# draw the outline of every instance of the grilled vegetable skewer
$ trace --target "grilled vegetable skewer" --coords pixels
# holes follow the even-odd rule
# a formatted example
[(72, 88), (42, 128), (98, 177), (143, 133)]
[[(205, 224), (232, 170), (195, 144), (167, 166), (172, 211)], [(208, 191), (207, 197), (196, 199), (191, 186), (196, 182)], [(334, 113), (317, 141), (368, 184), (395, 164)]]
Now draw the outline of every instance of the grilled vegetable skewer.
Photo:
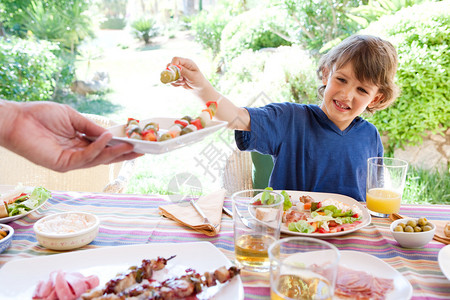
[(99, 290), (95, 290), (84, 294), (80, 297), (85, 300), (96, 299), (102, 295), (111, 294), (117, 294), (121, 293), (133, 285), (141, 283), (145, 279), (151, 279), (154, 271), (160, 270), (164, 268), (169, 260), (174, 258), (176, 256), (172, 256), (167, 259), (160, 257), (156, 259), (150, 260), (146, 259), (142, 260), (142, 264), (138, 267), (136, 266), (130, 267), (130, 271), (128, 273), (120, 274), (106, 283), (105, 288)]
[(182, 299), (188, 297), (194, 296), (202, 292), (206, 288), (217, 285), (217, 282), (224, 283), (229, 281), (240, 273), (240, 269), (234, 267), (227, 268), (223, 266), (212, 272), (206, 272), (202, 275), (191, 269), (186, 270), (186, 274), (178, 277), (166, 279), (162, 282), (159, 282), (151, 280), (144, 280), (139, 284), (135, 284), (130, 288), (120, 292), (97, 294), (95, 297), (87, 298), (83, 294), (81, 299), (126, 299), (130, 297), (138, 297), (135, 299)]

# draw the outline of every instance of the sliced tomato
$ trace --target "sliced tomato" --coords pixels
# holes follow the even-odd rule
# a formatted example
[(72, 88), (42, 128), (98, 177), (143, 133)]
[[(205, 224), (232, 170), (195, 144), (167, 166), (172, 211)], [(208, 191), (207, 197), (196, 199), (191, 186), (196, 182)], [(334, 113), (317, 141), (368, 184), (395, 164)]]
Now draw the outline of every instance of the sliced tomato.
[(198, 130), (202, 129), (203, 127), (200, 119), (194, 119), (196, 120), (192, 120), (191, 123), (192, 125), (196, 126)]
[(321, 229), (320, 227), (317, 231), (320, 233), (328, 233), (331, 231), (328, 231), (321, 227)]

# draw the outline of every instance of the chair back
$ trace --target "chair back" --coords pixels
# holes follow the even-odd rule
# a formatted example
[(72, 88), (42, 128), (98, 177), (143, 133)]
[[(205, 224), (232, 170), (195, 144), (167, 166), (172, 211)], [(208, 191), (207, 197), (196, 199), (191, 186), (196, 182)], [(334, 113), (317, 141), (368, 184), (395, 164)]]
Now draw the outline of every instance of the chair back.
[(242, 151), (236, 148), (232, 153), (227, 159), (222, 178), (223, 188), (227, 190), (227, 194), (228, 196), (238, 191), (252, 189), (253, 185), (252, 176), (252, 162), (250, 152)]

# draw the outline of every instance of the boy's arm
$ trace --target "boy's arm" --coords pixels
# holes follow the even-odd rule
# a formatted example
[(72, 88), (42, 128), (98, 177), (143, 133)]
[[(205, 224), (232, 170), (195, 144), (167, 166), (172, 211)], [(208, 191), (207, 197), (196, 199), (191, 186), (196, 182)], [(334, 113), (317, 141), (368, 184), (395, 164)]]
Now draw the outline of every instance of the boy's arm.
[(181, 74), (180, 79), (171, 84), (174, 86), (181, 86), (187, 89), (191, 89), (203, 102), (212, 101), (217, 101), (218, 107), (215, 117), (220, 120), (227, 121), (230, 129), (249, 131), (250, 129), (250, 117), (248, 111), (244, 108), (237, 107), (228, 99), (219, 93), (204, 76), (200, 71), (197, 65), (192, 60), (178, 57), (174, 57), (171, 63), (181, 67)]

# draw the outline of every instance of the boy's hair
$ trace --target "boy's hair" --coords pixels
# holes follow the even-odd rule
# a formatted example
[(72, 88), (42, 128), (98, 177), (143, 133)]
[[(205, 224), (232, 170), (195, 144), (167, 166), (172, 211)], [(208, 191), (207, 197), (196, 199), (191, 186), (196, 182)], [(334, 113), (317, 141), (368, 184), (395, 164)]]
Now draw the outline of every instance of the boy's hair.
[[(397, 70), (398, 62), (397, 52), (391, 43), (375, 36), (367, 35), (354, 35), (347, 38), (331, 50), (321, 58), (317, 72), (319, 79), (333, 71), (341, 68), (349, 62), (352, 62), (356, 78), (362, 82), (371, 82), (377, 86), (384, 97), (371, 108), (367, 107), (366, 111), (371, 113), (377, 110), (381, 110), (392, 104), (399, 94), (399, 89), (394, 82), (394, 78)], [(325, 85), (318, 87), (319, 95), (323, 97)]]

